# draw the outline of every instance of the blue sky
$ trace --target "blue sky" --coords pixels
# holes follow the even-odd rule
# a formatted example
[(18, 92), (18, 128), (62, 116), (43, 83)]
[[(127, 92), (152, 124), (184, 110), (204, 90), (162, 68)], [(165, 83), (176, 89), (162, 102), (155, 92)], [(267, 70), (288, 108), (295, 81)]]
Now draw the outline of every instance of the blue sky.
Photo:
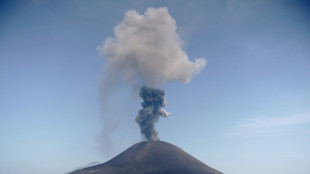
[(276, 173), (289, 174), (308, 174), (310, 170), (308, 163), (310, 159), (310, 48), (310, 5), (305, 1), (270, 1), (266, 0), (242, 1), (233, 0), (229, 1), (216, 0), (194, 1), (146, 1), (140, 0), (130, 1), (68, 0), (64, 1), (34, 0), (18, 1), (2, 1), (0, 5), (0, 165), (0, 173), (13, 174), (44, 174), (64, 173), (76, 167), (95, 161), (105, 162), (141, 139), (138, 126), (134, 121), (140, 107), (141, 99), (127, 85), (121, 85), (114, 93), (110, 100), (111, 114), (115, 115), (111, 121), (108, 134), (103, 127), (102, 100), (101, 95), (104, 59), (98, 55), (97, 46), (101, 45), (107, 37), (112, 37), (114, 27), (121, 22), (127, 10), (135, 10), (142, 15), (148, 7), (167, 7), (171, 16), (175, 19), (178, 27), (177, 31), (184, 44), (183, 48), (191, 60), (204, 56), (208, 62), (204, 70), (187, 84), (176, 82), (165, 84), (159, 87), (166, 91), (167, 105), (165, 109), (173, 115), (168, 118), (161, 118), (156, 127), (162, 140), (175, 144), (210, 166), (228, 174), (272, 174)]

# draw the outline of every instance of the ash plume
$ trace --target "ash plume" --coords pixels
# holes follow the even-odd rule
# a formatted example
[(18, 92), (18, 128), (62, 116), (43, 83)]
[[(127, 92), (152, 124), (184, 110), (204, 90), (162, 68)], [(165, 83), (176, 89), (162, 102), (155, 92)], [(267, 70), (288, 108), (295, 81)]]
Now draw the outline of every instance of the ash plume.
[(182, 42), (176, 31), (177, 27), (176, 22), (170, 15), (166, 7), (160, 8), (148, 8), (142, 16), (133, 10), (126, 12), (123, 21), (116, 26), (114, 30), (114, 36), (106, 39), (102, 46), (97, 47), (98, 52), (106, 58), (105, 75), (117, 81), (128, 83), (134, 86), (141, 86), (145, 85), (150, 86), (155, 86), (172, 81), (180, 81), (184, 83), (190, 82), (192, 76), (199, 73), (206, 65), (206, 59), (202, 58), (195, 59), (195, 62), (190, 61), (187, 54), (182, 48)]
[[(204, 68), (207, 63), (206, 58), (198, 58), (192, 62), (189, 58), (187, 54), (182, 48), (182, 42), (177, 32), (177, 27), (175, 19), (170, 15), (166, 7), (159, 8), (147, 8), (144, 14), (140, 14), (133, 10), (126, 12), (123, 19), (114, 29), (114, 36), (107, 38), (102, 45), (96, 48), (100, 56), (104, 56), (105, 60), (103, 83), (101, 92), (102, 92), (104, 128), (105, 141), (108, 141), (110, 135), (115, 131), (115, 127), (110, 120), (117, 120), (119, 116), (108, 113), (108, 109), (118, 108), (113, 105), (108, 106), (108, 101), (119, 86), (124, 85), (129, 85), (135, 91), (144, 86), (156, 87), (167, 82), (178, 81), (185, 83), (190, 82), (192, 77), (200, 72)], [(144, 99), (143, 109), (139, 111), (136, 121), (140, 124), (143, 135), (149, 140), (158, 140), (157, 133), (154, 129), (154, 124), (158, 119), (159, 115), (164, 116), (168, 116), (171, 114), (159, 108), (165, 105), (164, 92), (146, 92), (154, 88), (141, 88), (140, 96)], [(144, 92), (153, 95), (157, 94), (154, 99), (155, 103), (151, 103), (151, 98), (144, 95)]]
[(171, 114), (161, 108), (166, 105), (165, 92), (162, 90), (144, 86), (140, 90), (140, 97), (144, 100), (141, 104), (143, 108), (139, 111), (137, 116), (135, 120), (139, 125), (142, 133), (148, 141), (156, 141), (160, 140), (158, 137), (158, 133), (154, 128), (154, 124), (158, 121), (159, 117), (160, 116), (167, 117), (171, 115)]

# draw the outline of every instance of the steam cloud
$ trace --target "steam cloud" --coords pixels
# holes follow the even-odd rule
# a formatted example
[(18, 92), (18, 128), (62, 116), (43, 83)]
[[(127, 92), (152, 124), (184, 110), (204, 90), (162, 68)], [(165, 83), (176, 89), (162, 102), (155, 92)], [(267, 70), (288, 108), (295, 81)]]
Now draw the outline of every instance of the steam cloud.
[(107, 38), (102, 45), (97, 47), (98, 53), (106, 58), (104, 75), (103, 98), (107, 98), (119, 83), (123, 83), (131, 85), (134, 89), (146, 85), (152, 87), (142, 87), (140, 91), (140, 96), (143, 100), (142, 105), (143, 109), (139, 111), (136, 121), (140, 126), (141, 132), (147, 140), (152, 141), (159, 140), (157, 131), (154, 128), (154, 123), (158, 121), (160, 115), (166, 117), (171, 114), (160, 108), (166, 105), (165, 95), (164, 91), (159, 89), (151, 88), (162, 84), (166, 82), (177, 81), (185, 83), (190, 82), (192, 76), (198, 74), (205, 66), (207, 62), (205, 58), (197, 58), (194, 62), (190, 61), (185, 51), (182, 50), (182, 43), (176, 31), (177, 27), (176, 22), (170, 15), (166, 7), (160, 8), (148, 8), (142, 16), (133, 10), (126, 12), (123, 21), (118, 24), (114, 29), (114, 37)]
[(156, 86), (164, 83), (168, 81), (175, 81), (177, 80), (186, 83), (190, 82), (192, 76), (199, 73), (205, 66), (207, 62), (205, 58), (198, 58), (193, 62), (189, 60), (186, 52), (181, 49), (182, 43), (176, 31), (177, 27), (176, 22), (170, 15), (167, 8), (163, 7), (161, 8), (148, 8), (143, 16), (137, 13), (138, 12), (132, 10), (127, 12), (124, 17), (124, 20), (115, 27), (114, 32), (115, 37), (106, 39), (103, 45), (98, 47), (99, 54), (104, 55), (107, 61), (106, 64), (107, 73), (110, 77), (120, 79), (135, 86), (140, 86), (144, 85), (151, 86)]
[(158, 122), (159, 116), (167, 117), (172, 115), (164, 110), (165, 109), (160, 108), (166, 105), (165, 92), (162, 90), (144, 86), (144, 87), (141, 88), (139, 96), (144, 100), (141, 104), (143, 108), (138, 113), (137, 118), (136, 116), (136, 121), (140, 126), (141, 132), (145, 137), (147, 140), (152, 141), (156, 141), (161, 140), (157, 137), (158, 133), (154, 128), (154, 123)]

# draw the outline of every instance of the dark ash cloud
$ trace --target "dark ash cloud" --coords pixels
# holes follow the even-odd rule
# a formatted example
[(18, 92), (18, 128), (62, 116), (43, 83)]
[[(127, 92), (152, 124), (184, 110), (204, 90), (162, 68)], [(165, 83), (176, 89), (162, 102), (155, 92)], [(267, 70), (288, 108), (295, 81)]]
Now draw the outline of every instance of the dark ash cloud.
[(142, 133), (148, 141), (156, 141), (160, 140), (158, 137), (158, 132), (155, 130), (154, 125), (159, 119), (159, 116), (167, 117), (171, 115), (171, 114), (162, 109), (166, 104), (165, 93), (163, 90), (144, 86), (145, 87), (142, 87), (139, 94), (143, 101), (141, 104), (143, 108), (138, 113), (137, 118), (136, 116), (136, 121), (139, 125)]

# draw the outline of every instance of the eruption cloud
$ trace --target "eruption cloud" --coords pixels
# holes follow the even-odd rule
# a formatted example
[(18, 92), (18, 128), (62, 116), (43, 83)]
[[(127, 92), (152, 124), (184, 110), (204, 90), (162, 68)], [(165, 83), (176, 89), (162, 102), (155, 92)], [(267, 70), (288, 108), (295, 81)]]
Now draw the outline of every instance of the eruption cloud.
[[(154, 125), (158, 120), (160, 116), (166, 117), (171, 114), (160, 108), (166, 104), (163, 90), (151, 88), (168, 82), (177, 81), (184, 83), (190, 82), (192, 77), (197, 74), (206, 66), (207, 62), (205, 58), (199, 58), (194, 61), (189, 60), (188, 56), (182, 48), (182, 42), (176, 31), (177, 29), (176, 21), (170, 15), (166, 7), (159, 8), (148, 8), (143, 14), (139, 14), (135, 11), (131, 10), (125, 13), (124, 18), (114, 29), (114, 37), (107, 38), (102, 45), (97, 47), (98, 54), (105, 57), (105, 62), (102, 92), (103, 103), (105, 104), (113, 91), (121, 84), (129, 85), (134, 89), (138, 89), (142, 86), (151, 86), (149, 87), (142, 87), (140, 91), (140, 96), (143, 100), (142, 105), (143, 109), (139, 111), (136, 121), (140, 126), (141, 132), (147, 140), (152, 141), (159, 140), (157, 131), (154, 129)], [(110, 124), (108, 120), (113, 120), (109, 114), (106, 114), (104, 127), (109, 127)]]
[(154, 124), (158, 121), (159, 117), (160, 116), (167, 117), (171, 115), (171, 114), (167, 112), (163, 109), (160, 107), (164, 107), (166, 105), (165, 92), (162, 90), (144, 86), (145, 87), (142, 87), (139, 94), (143, 101), (141, 104), (143, 108), (138, 113), (137, 118), (136, 116), (136, 121), (140, 126), (141, 132), (145, 137), (148, 141), (156, 141), (161, 140), (157, 137), (158, 133), (154, 128)]
[(198, 58), (193, 62), (189, 60), (186, 52), (181, 49), (182, 43), (176, 31), (177, 27), (176, 22), (170, 15), (166, 7), (160, 8), (148, 8), (143, 15), (138, 14), (137, 12), (133, 10), (126, 12), (123, 21), (116, 26), (114, 30), (114, 38), (107, 38), (102, 46), (97, 47), (98, 52), (106, 58), (106, 74), (112, 78), (119, 79), (123, 82), (128, 83), (134, 86), (141, 86), (145, 85), (150, 86), (156, 86), (171, 81), (180, 81), (184, 83), (190, 82), (192, 76), (199, 73), (205, 66), (207, 62), (205, 58)]

